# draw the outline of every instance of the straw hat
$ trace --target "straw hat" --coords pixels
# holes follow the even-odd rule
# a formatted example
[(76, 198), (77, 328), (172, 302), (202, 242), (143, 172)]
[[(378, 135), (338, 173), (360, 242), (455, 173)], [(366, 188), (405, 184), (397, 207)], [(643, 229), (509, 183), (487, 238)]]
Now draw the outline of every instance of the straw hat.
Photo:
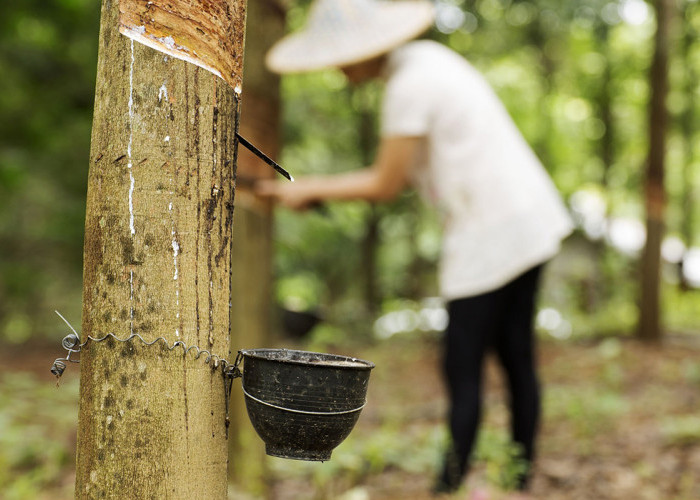
[(270, 70), (279, 73), (301, 72), (353, 64), (378, 56), (395, 48), (425, 31), (433, 23), (434, 15), (432, 3), (426, 0), (379, 1), (375, 0), (315, 0), (311, 7), (309, 18), (306, 27), (302, 31), (286, 36), (271, 48), (266, 57), (266, 64)]

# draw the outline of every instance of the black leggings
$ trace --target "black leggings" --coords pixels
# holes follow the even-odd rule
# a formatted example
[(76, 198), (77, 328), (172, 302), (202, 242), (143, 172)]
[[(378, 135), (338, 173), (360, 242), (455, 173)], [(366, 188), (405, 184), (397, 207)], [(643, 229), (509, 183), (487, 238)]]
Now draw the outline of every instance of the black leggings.
[[(449, 424), (452, 440), (451, 446), (446, 455), (445, 465), (440, 480), (448, 488), (457, 489), (467, 471), (469, 459), (473, 449), (481, 414), (482, 363), (487, 350), (492, 347), (496, 352), (506, 375), (510, 394), (511, 428), (513, 441), (522, 447), (523, 456), (530, 464), (534, 456), (534, 448), (540, 413), (540, 391), (537, 377), (534, 347), (533, 320), (536, 291), (542, 266), (537, 266), (499, 289), (481, 295), (453, 301), (448, 304), (449, 322), (445, 340), (444, 367), (450, 401), (449, 412)], [(529, 477), (528, 472), (518, 479), (519, 488), (525, 488)]]

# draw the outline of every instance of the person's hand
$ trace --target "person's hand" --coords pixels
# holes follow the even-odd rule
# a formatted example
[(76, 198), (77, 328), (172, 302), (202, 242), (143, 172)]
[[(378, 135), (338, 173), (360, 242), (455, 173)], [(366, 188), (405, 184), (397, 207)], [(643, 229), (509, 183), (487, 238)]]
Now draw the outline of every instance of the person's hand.
[(312, 190), (310, 184), (302, 180), (291, 182), (266, 179), (257, 181), (254, 188), (256, 194), (262, 197), (270, 198), (274, 199), (284, 206), (291, 209), (300, 211), (305, 210), (317, 204), (319, 200)]

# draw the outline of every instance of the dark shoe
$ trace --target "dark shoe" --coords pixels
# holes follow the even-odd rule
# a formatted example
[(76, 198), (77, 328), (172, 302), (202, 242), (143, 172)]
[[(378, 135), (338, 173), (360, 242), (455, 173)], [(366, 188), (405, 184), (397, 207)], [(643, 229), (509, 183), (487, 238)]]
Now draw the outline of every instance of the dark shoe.
[(433, 496), (439, 496), (456, 492), (460, 488), (460, 484), (455, 485), (446, 483), (441, 479), (439, 479), (432, 488), (431, 492)]
[(462, 480), (466, 472), (460, 465), (460, 461), (453, 449), (448, 449), (445, 454), (442, 470), (436, 481), (432, 491), (435, 495), (453, 493), (460, 489), (462, 485)]
[(432, 492), (435, 495), (447, 494), (456, 492), (462, 485), (462, 475), (454, 470), (450, 470), (451, 468), (446, 466), (443, 471), (437, 479), (433, 487)]

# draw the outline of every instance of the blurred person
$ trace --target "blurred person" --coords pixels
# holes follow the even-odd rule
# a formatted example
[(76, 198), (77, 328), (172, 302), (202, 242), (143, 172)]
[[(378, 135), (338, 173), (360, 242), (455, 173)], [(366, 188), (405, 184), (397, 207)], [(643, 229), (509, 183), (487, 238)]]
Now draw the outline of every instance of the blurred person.
[(392, 200), (407, 186), (414, 185), (426, 200), (442, 214), (443, 238), (439, 270), (440, 291), (449, 311), (449, 324), (445, 334), (443, 364), (449, 400), (448, 421), (451, 439), (434, 487), (435, 494), (459, 489), (467, 472), (481, 416), (482, 365), (487, 349), (494, 348), (506, 375), (510, 397), (512, 440), (520, 446), (528, 469), (518, 478), (518, 489), (526, 490), (530, 477), (540, 413), (540, 390), (536, 370), (533, 323), (536, 293), (543, 264), (554, 256), (573, 226), (551, 179), (484, 78), (464, 58), (436, 41), (411, 41), (429, 28), (433, 20), (432, 3), (421, 0), (388, 1), (368, 0), (314, 0), (306, 28), (281, 40), (267, 53), (267, 67), (278, 73), (294, 73), (338, 67), (353, 85), (375, 78), (384, 82), (379, 149), (373, 164), (366, 168), (344, 174), (305, 177), (292, 183), (261, 180), (256, 187), (259, 195), (273, 198), (289, 208), (301, 210), (327, 200)]

